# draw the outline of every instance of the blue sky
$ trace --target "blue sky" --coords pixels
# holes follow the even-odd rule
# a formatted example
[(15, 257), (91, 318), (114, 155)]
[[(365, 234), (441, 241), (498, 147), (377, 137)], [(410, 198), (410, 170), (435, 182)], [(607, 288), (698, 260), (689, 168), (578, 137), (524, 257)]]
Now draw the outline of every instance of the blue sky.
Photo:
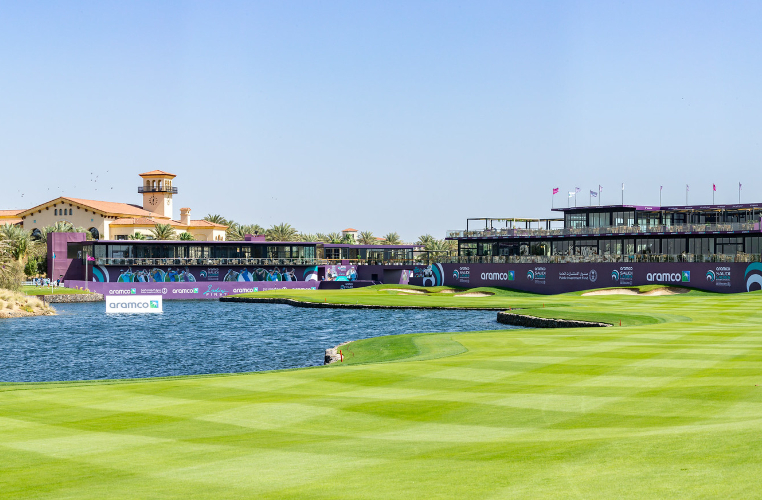
[(664, 205), (684, 203), (686, 182), (691, 184), (690, 203), (711, 203), (712, 183), (718, 184), (717, 203), (736, 203), (738, 181), (744, 182), (743, 201), (760, 201), (762, 94), (761, 48), (762, 2), (240, 2), (0, 2), (0, 161), (2, 165), (0, 208), (26, 208), (60, 195), (139, 203), (137, 173), (158, 168), (178, 174), (175, 207), (191, 206), (193, 218), (216, 212), (240, 222), (268, 225), (285, 221), (305, 232), (333, 232), (349, 226), (381, 235), (396, 230), (407, 240), (464, 227), (466, 217), (549, 217), (552, 187), (561, 188), (555, 204), (566, 206), (566, 192), (579, 185), (583, 194), (603, 184), (603, 203), (619, 203), (621, 182), (626, 184), (625, 203), (657, 204), (662, 184)]

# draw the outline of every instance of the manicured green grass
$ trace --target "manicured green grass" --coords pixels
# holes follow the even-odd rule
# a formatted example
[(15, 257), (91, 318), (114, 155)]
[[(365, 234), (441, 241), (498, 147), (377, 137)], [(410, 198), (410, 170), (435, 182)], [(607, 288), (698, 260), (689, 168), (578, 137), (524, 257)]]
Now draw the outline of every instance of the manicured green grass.
[(517, 330), (400, 336), (363, 340), (344, 346), (347, 363), (320, 368), (251, 374), (87, 383), (0, 385), (0, 497), (20, 498), (494, 498), (750, 498), (758, 496), (758, 464), (762, 441), (762, 293), (723, 295), (692, 292), (673, 296), (538, 296), (501, 292), (492, 297), (460, 298), (421, 295), (401, 296), (378, 290), (287, 294), (305, 299), (406, 304), (505, 304), (548, 315), (624, 318), (625, 327), (543, 330)]
[(22, 286), (22, 293), (29, 295), (33, 295), (70, 294), (84, 294), (91, 293), (87, 290), (83, 290), (71, 288), (59, 287), (53, 287), (52, 292), (50, 286), (46, 287), (42, 286), (41, 287), (31, 286)]

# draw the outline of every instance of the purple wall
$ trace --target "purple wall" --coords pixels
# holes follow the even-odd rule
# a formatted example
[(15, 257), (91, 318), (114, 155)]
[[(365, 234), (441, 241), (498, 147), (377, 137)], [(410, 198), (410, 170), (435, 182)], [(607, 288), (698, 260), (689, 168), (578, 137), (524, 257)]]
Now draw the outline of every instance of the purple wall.
[(84, 276), (84, 267), (80, 259), (67, 259), (67, 248), (69, 242), (82, 242), (86, 240), (86, 233), (49, 233), (47, 239), (47, 273), (49, 278), (56, 279), (62, 275), (64, 280), (79, 279)]
[(469, 288), (484, 286), (500, 287), (545, 294), (554, 294), (600, 288), (657, 284), (681, 286), (716, 292), (731, 293), (751, 291), (762, 288), (762, 263), (590, 263), (586, 264), (436, 264), (429, 267), (421, 266), (410, 280), (410, 284), (429, 286), (439, 285)]

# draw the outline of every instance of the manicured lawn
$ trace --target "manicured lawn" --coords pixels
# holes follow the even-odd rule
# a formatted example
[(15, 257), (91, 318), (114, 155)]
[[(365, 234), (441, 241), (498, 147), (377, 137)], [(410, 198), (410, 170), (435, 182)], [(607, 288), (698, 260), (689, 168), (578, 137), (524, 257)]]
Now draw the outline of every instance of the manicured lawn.
[(0, 497), (49, 498), (563, 498), (750, 498), (758, 496), (758, 466), (762, 445), (762, 294), (721, 295), (694, 292), (671, 296), (539, 296), (497, 291), (495, 296), (459, 298), (364, 289), (346, 292), (288, 292), (289, 296), (322, 301), (520, 307), (537, 314), (623, 321), (623, 327), (549, 330), (519, 330), (385, 337), (355, 342), (344, 347), (347, 363), (320, 368), (252, 374), (91, 383), (0, 385)]
[(52, 292), (50, 286), (46, 287), (42, 286), (41, 287), (31, 286), (22, 286), (22, 293), (29, 295), (39, 295), (62, 294), (85, 294), (90, 292), (86, 290), (81, 290), (72, 288), (58, 287), (53, 287)]

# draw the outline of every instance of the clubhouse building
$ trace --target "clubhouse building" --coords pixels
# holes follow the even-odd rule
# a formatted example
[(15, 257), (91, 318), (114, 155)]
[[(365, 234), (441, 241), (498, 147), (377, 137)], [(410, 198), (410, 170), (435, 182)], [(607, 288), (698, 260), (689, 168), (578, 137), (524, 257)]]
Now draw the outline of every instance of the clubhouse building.
[[(394, 246), (265, 241), (263, 236), (249, 235), (242, 241), (224, 241), (224, 226), (190, 220), (189, 211), (181, 210), (181, 221), (171, 219), (171, 195), (177, 192), (172, 185), (173, 175), (159, 170), (142, 174), (143, 207), (61, 198), (11, 216), (21, 219), (25, 227), (49, 223), (62, 212), (76, 225), (83, 225), (73, 210), (85, 210), (94, 230), (105, 236), (96, 241), (86, 241), (83, 234), (57, 233), (49, 237), (49, 251), (62, 257), (49, 262), (50, 277), (62, 277), (72, 286), (84, 286), (105, 293), (140, 293), (145, 290), (162, 293), (169, 298), (208, 298), (227, 294), (283, 288), (352, 288), (377, 283), (464, 287), (493, 286), (546, 294), (601, 288), (659, 284), (696, 288), (718, 292), (741, 292), (762, 289), (762, 232), (760, 228), (762, 204), (666, 206), (611, 205), (554, 209), (561, 217), (544, 219), (493, 218), (466, 219), (466, 229), (447, 232), (446, 239), (457, 242), (457, 254), (429, 253), (414, 245)], [(195, 241), (124, 241), (130, 234), (145, 232), (158, 221), (198, 236)], [(349, 227), (343, 233), (353, 235), (357, 232)]]
[(69, 222), (75, 227), (82, 227), (88, 230), (95, 240), (125, 240), (137, 234), (152, 238), (150, 230), (157, 224), (168, 224), (173, 228), (175, 235), (185, 232), (190, 233), (196, 241), (225, 241), (226, 226), (202, 220), (191, 220), (191, 208), (180, 208), (180, 220), (173, 219), (173, 195), (178, 194), (178, 188), (173, 186), (174, 174), (158, 170), (154, 170), (140, 174), (142, 184), (137, 188), (143, 199), (143, 206), (125, 203), (82, 199), (62, 196), (25, 210), (0, 210), (0, 224), (17, 224), (35, 234), (44, 227), (51, 226), (57, 222)]

